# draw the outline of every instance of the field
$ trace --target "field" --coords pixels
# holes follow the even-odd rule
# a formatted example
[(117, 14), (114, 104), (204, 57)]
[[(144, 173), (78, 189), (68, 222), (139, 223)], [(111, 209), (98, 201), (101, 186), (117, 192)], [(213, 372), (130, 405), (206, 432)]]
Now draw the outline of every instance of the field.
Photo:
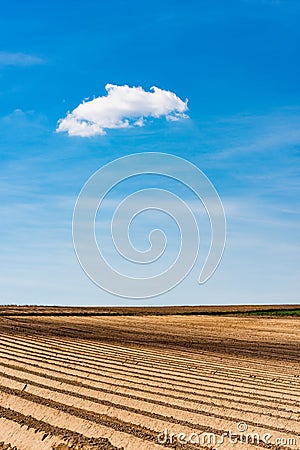
[(281, 306), (260, 307), (110, 308), (0, 307), (0, 449), (30, 450), (105, 449), (148, 450), (168, 448), (197, 449), (300, 449), (300, 371), (299, 356), (300, 342), (298, 305), (290, 305), (283, 310)]

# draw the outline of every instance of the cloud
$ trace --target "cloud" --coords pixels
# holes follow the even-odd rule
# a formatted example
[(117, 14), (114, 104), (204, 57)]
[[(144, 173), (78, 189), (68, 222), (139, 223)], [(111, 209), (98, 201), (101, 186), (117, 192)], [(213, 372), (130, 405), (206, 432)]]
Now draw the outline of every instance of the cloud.
[(22, 53), (16, 53), (6, 52), (0, 51), (0, 67), (9, 66), (28, 66), (40, 64), (44, 63), (43, 59), (33, 55)]
[(142, 87), (130, 87), (126, 85), (121, 86), (108, 84), (105, 87), (108, 95), (95, 98), (89, 101), (84, 101), (71, 112), (70, 111), (64, 119), (59, 120), (56, 132), (67, 132), (71, 136), (77, 136), (86, 137), (98, 135), (105, 135), (107, 129), (119, 128), (140, 127), (144, 126), (147, 118), (155, 118), (166, 117), (167, 120), (177, 120), (189, 117), (184, 113), (188, 109), (187, 104), (188, 100), (184, 101), (170, 91), (160, 89), (156, 87), (152, 87), (149, 92), (145, 91)]

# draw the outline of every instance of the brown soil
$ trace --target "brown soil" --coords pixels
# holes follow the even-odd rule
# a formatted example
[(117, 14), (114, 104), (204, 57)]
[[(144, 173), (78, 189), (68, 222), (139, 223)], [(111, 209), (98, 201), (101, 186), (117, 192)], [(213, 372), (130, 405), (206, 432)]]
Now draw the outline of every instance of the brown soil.
[[(217, 315), (208, 308), (202, 310), (190, 307), (165, 309), (166, 316), (161, 317), (161, 308), (129, 308), (75, 309), (24, 307), (1, 307), (0, 312), (0, 417), (3, 422), (0, 426), (0, 449), (30, 450), (105, 449), (147, 450), (171, 447), (186, 450), (205, 447), (200, 445), (168, 443), (159, 445), (157, 437), (165, 428), (174, 433), (211, 432), (218, 436), (231, 430), (235, 433), (238, 422), (246, 422), (249, 432), (270, 433), (274, 439), (294, 438), (300, 446), (300, 370), (299, 360), (300, 338), (299, 328), (300, 317), (235, 316), (236, 307), (221, 310), (231, 314)], [(264, 441), (256, 443), (236, 446), (225, 442), (219, 449), (253, 450), (266, 447)], [(287, 445), (272, 442), (267, 448), (288, 449)]]

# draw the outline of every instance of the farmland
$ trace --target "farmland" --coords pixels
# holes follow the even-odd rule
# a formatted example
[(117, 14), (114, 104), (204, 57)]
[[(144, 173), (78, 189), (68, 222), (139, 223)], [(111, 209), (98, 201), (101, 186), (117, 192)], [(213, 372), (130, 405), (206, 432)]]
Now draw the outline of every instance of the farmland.
[[(269, 307), (260, 315), (261, 307), (186, 308), (92, 308), (0, 307), (0, 448), (24, 450), (107, 449), (145, 450), (169, 448), (195, 449), (200, 448), (241, 449), (283, 449), (300, 447), (300, 370), (299, 360), (300, 338), (299, 328), (300, 318), (292, 313), (300, 308), (294, 305), (285, 308), (291, 310), (291, 315), (279, 315), (280, 307)], [(230, 435), (230, 431), (241, 440), (237, 444)]]

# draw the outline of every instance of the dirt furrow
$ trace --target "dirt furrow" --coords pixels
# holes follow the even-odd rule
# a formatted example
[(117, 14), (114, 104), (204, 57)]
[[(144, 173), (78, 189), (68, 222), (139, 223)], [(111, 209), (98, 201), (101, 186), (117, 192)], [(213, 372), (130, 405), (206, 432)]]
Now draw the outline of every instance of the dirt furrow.
[[(25, 428), (25, 426), (18, 423), (12, 420), (1, 417), (0, 420), (0, 441), (7, 445), (11, 446), (10, 448), (16, 447), (20, 450), (41, 450), (41, 448), (44, 450), (51, 450), (60, 444), (62, 444), (65, 442), (60, 438), (58, 438), (42, 431), (37, 430), (33, 428)], [(0, 447), (1, 450), (1, 444)]]
[[(165, 407), (139, 410), (132, 400), (128, 405), (115, 405), (109, 402), (96, 402), (95, 399), (86, 399), (81, 396), (76, 397), (66, 393), (29, 385), (24, 392), (24, 384), (16, 381), (9, 380), (9, 382), (2, 378), (1, 383), (0, 390), (4, 392), (13, 392), (18, 395), (27, 398), (37, 398), (39, 402), (43, 399), (52, 404), (59, 404), (61, 408), (68, 407), (77, 408), (87, 413), (87, 412), (124, 422), (129, 422), (133, 425), (142, 426), (146, 425), (152, 428), (150, 422), (154, 424), (154, 431), (159, 426), (160, 420), (170, 424), (176, 424), (202, 430), (213, 425), (215, 429), (219, 428), (228, 430), (235, 428), (238, 421), (242, 420), (241, 414), (237, 419), (228, 418), (224, 410), (222, 415), (212, 414), (206, 414), (200, 410), (199, 413), (190, 413), (186, 412), (178, 414), (174, 409)], [(285, 424), (281, 421), (276, 420), (275, 424), (267, 424), (267, 427), (259, 422), (259, 418), (254, 415), (252, 420), (244, 420), (250, 425), (265, 432), (272, 430), (280, 433), (299, 434), (299, 422), (289, 421)]]
[[(19, 444), (14, 444), (22, 450), (25, 443), (28, 450), (32, 450), (36, 442), (36, 450), (51, 448), (50, 449), (52, 450), (52, 446), (56, 448), (61, 444), (70, 445), (78, 445), (88, 449), (119, 450), (119, 449), (111, 444), (108, 439), (104, 438), (88, 438), (77, 432), (71, 431), (66, 428), (63, 428), (51, 425), (44, 421), (36, 419), (30, 415), (26, 415), (11, 409), (0, 406), (0, 415), (2, 423), (6, 423), (6, 430), (8, 423), (11, 430), (16, 430), (16, 433), (13, 433), (13, 438), (15, 442), (19, 441)], [(2, 437), (4, 428), (0, 427)], [(12, 439), (10, 439), (10, 444), (12, 444)], [(51, 443), (51, 447), (47, 445)], [(9, 435), (7, 439), (9, 440)]]
[[(148, 380), (150, 377), (162, 382), (172, 384), (176, 383), (178, 387), (190, 387), (199, 388), (199, 386), (216, 387), (219, 389), (229, 389), (234, 392), (252, 393), (254, 388), (256, 392), (270, 398), (284, 400), (294, 399), (296, 402), (300, 397), (300, 392), (290, 393), (288, 397), (281, 392), (276, 391), (276, 384), (273, 389), (267, 389), (263, 386), (255, 386), (251, 389), (248, 385), (247, 388), (241, 389), (243, 385), (243, 379), (238, 383), (233, 384), (223, 381), (221, 385), (217, 381), (199, 378), (197, 384), (195, 378), (194, 381), (186, 381), (186, 376), (184, 377), (174, 376), (173, 378), (171, 374), (163, 374), (162, 370), (154, 375), (153, 373), (149, 374), (150, 371), (142, 370), (138, 369), (138, 368), (130, 370), (124, 367), (121, 373), (126, 374), (133, 375), (142, 379)], [(33, 346), (30, 353), (35, 354), (42, 358), (48, 359), (50, 361), (59, 361), (63, 363), (68, 361), (68, 366), (70, 363), (67, 356), (62, 358), (51, 355), (51, 352), (45, 352), (33, 350)], [(72, 362), (71, 366), (77, 366), (90, 369), (88, 371), (94, 373), (96, 372), (94, 364), (76, 362)], [(18, 350), (12, 342), (7, 342), (5, 346), (11, 348), (14, 353), (26, 355), (26, 351), (19, 345)], [(120, 370), (104, 365), (104, 367), (99, 365), (98, 368), (103, 372), (110, 374), (119, 374)], [(184, 382), (182, 378), (185, 378)]]
[[(204, 363), (206, 358), (208, 361), (208, 365), (215, 364), (219, 367), (226, 367), (226, 362), (230, 372), (231, 367), (235, 370), (239, 370), (240, 366), (246, 363), (246, 367), (245, 370), (256, 370), (265, 375), (265, 362), (257, 358), (247, 359), (233, 355), (229, 357), (216, 355), (214, 353), (202, 351), (194, 352), (190, 349), (187, 354), (187, 351), (181, 352), (178, 350), (164, 349), (163, 351), (153, 347), (149, 349), (146, 347), (141, 348), (133, 345), (132, 347), (124, 346), (121, 342), (118, 346), (107, 343), (103, 344), (95, 341), (92, 345), (103, 350), (113, 348), (117, 355), (120, 351), (129, 355), (133, 352), (142, 355), (156, 355), (161, 359), (172, 358), (182, 363), (188, 362), (189, 363)], [(279, 372), (283, 377), (289, 368), (292, 374), (298, 374), (298, 364), (285, 362), (284, 367), (277, 364), (272, 363), (272, 361), (268, 361), (268, 373), (272, 374), (272, 369), (277, 376)], [(72, 340), (67, 338), (63, 339), (59, 339), (58, 337), (51, 337), (51, 341), (58, 342), (64, 347), (64, 343), (72, 344)], [(85, 348), (91, 348), (91, 343), (88, 344), (81, 339), (77, 339), (75, 345), (79, 345)], [(43, 340), (47, 343), (49, 340), (39, 336), (39, 340)], [(31, 339), (36, 340), (35, 335), (28, 335)]]
[[(63, 351), (69, 349), (77, 353), (81, 353), (95, 358), (99, 357), (99, 353), (107, 358), (121, 361), (125, 361), (129, 359), (133, 361), (138, 360), (140, 363), (140, 358), (146, 359), (149, 364), (153, 364), (158, 367), (163, 367), (167, 364), (177, 370), (188, 369), (190, 373), (198, 373), (200, 370), (209, 374), (216, 372), (220, 377), (221, 375), (233, 378), (232, 373), (237, 376), (249, 376), (249, 370), (258, 377), (268, 382), (270, 378), (279, 377), (281, 382), (290, 385), (291, 375), (298, 375), (298, 367), (291, 367), (291, 374), (287, 374), (287, 366), (281, 370), (278, 366), (272, 370), (269, 366), (267, 375), (265, 369), (254, 366), (248, 359), (246, 367), (241, 367), (242, 360), (238, 359), (235, 363), (234, 358), (229, 358), (223, 357), (221, 363), (213, 361), (213, 355), (205, 355), (197, 359), (179, 357), (169, 355), (166, 351), (160, 354), (153, 349), (151, 351), (146, 349), (140, 350), (136, 348), (125, 348), (121, 346), (101, 345), (95, 342), (92, 346), (85, 343), (79, 342), (74, 343), (53, 338), (50, 345), (47, 339), (41, 337), (40, 341), (48, 345), (50, 349)], [(32, 338), (28, 342), (35, 342)], [(297, 382), (297, 389), (299, 389), (299, 382)]]
[[(188, 317), (171, 316), (165, 317), (163, 321), (158, 317), (95, 317), (93, 321), (90, 317), (71, 318), (67, 323), (65, 317), (55, 317), (45, 318), (36, 316), (34, 330), (31, 318), (12, 318), (14, 329), (23, 334), (33, 331), (39, 335), (69, 337), (75, 339), (79, 336), (88, 341), (92, 339), (112, 343), (122, 342), (128, 344), (138, 344), (144, 346), (154, 346), (161, 349), (166, 349), (212, 350), (216, 354), (228, 354), (249, 357), (256, 355), (269, 361), (298, 361), (299, 341), (297, 331), (297, 319), (276, 318), (242, 317), (208, 317), (200, 316)], [(8, 323), (2, 325), (2, 330), (7, 330), (12, 326)], [(223, 324), (221, 328), (216, 326), (216, 321)], [(271, 322), (272, 328), (267, 330)], [(185, 326), (189, 321), (189, 327)]]
[[(206, 433), (214, 433), (219, 437), (226, 432), (220, 427), (221, 421), (213, 424), (219, 427), (213, 429), (211, 425), (207, 424), (204, 429), (199, 426), (192, 428), (189, 423), (182, 421), (178, 421), (173, 419), (171, 423), (163, 417), (160, 419), (148, 417), (144, 425), (134, 425), (132, 422), (132, 414), (127, 415), (128, 421), (125, 422), (70, 406), (22, 392), (21, 395), (16, 391), (2, 387), (1, 401), (5, 401), (8, 407), (13, 406), (16, 411), (20, 412), (29, 410), (34, 417), (38, 419), (42, 416), (42, 420), (47, 420), (50, 424), (55, 425), (55, 422), (68, 423), (68, 429), (73, 430), (74, 425), (84, 435), (90, 437), (98, 437), (101, 431), (100, 437), (106, 437), (103, 427), (103, 422), (113, 428), (113, 432), (109, 439), (113, 445), (118, 445), (114, 441), (116, 430), (121, 430), (132, 434), (125, 443), (122, 435), (124, 448), (130, 450), (159, 448), (157, 444), (157, 436), (166, 429), (177, 435), (181, 433), (190, 434), (195, 432)], [(261, 436), (268, 431), (260, 428), (251, 427), (251, 433), (257, 433)], [(132, 438), (136, 435), (143, 438), (144, 442), (140, 442), (141, 446), (137, 446), (138, 442), (132, 443)], [(275, 430), (272, 437), (281, 438), (287, 435)], [(259, 447), (266, 447), (261, 441)], [(235, 434), (237, 428), (231, 428)], [(227, 448), (227, 446), (222, 445), (222, 448)], [(188, 450), (190, 446), (185, 446)]]
[(5, 374), (1, 374), (0, 378), (5, 378), (17, 381), (26, 387), (26, 392), (31, 392), (32, 386), (44, 388), (52, 390), (56, 393), (70, 394), (80, 399), (84, 399), (113, 407), (128, 407), (129, 404), (132, 409), (134, 409), (160, 413), (161, 407), (164, 411), (164, 415), (169, 410), (169, 415), (173, 414), (173, 417), (185, 418), (188, 422), (188, 413), (197, 414), (205, 414), (211, 417), (223, 417), (225, 407), (228, 412), (227, 417), (228, 419), (237, 421), (242, 417), (244, 421), (252, 421), (254, 417), (259, 424), (265, 426), (272, 425), (276, 420), (277, 426), (286, 427), (287, 422), (298, 421), (299, 413), (294, 413), (288, 412), (284, 415), (274, 411), (263, 411), (252, 404), (252, 408), (244, 409), (239, 405), (235, 408), (225, 405), (209, 403), (195, 404), (190, 404), (186, 401), (174, 403), (162, 401), (158, 395), (157, 399), (152, 399), (130, 395), (126, 395), (109, 391), (96, 391), (87, 386), (75, 386), (67, 382), (52, 380), (31, 374), (27, 374), (27, 378), (22, 378), (22, 373), (11, 369), (7, 369)]
[[(91, 363), (89, 359), (77, 353), (72, 355), (68, 351), (68, 357), (65, 352), (60, 351), (60, 356), (57, 356), (57, 351), (55, 354), (55, 359), (62, 362), (68, 360), (71, 362), (71, 358), (73, 358), (72, 362), (78, 365), (82, 365), (86, 367), (95, 368), (101, 367), (110, 370), (119, 370), (115, 368), (118, 367), (123, 373), (126, 367), (127, 372), (136, 372), (143, 375), (147, 373), (151, 373), (153, 377), (162, 376), (165, 378), (175, 380), (184, 379), (186, 383), (193, 384), (196, 382), (216, 384), (222, 379), (222, 385), (231, 385), (230, 380), (225, 382), (223, 377), (213, 374), (215, 379), (210, 379), (208, 382), (208, 377), (198, 376), (191, 375), (189, 371), (182, 371), (180, 375), (170, 370), (161, 368), (160, 370), (154, 368), (150, 366), (146, 369), (147, 365), (141, 361), (137, 361), (135, 365), (130, 365), (130, 363), (120, 363), (114, 360), (113, 362), (107, 362), (104, 358), (98, 363), (94, 361)], [(23, 349), (28, 346), (32, 352), (38, 355), (48, 355), (53, 357), (53, 354), (51, 350), (47, 350), (41, 345), (33, 343), (31, 345), (20, 342), (21, 343), (16, 344), (15, 340), (13, 345), (7, 337), (5, 341), (7, 346), (12, 346)], [(270, 386), (270, 383), (264, 381), (263, 388), (267, 394), (268, 391), (274, 394), (278, 394), (278, 397), (288, 389), (295, 396), (300, 398), (299, 387), (295, 388), (291, 385), (282, 387), (278, 384)], [(252, 388), (258, 389), (257, 383), (248, 376), (248, 378), (242, 379), (233, 378), (235, 386), (242, 385), (249, 390), (254, 389)]]
[[(26, 366), (37, 367), (43, 370), (50, 370), (64, 376), (74, 376), (76, 380), (79, 378), (86, 381), (88, 379), (89, 383), (96, 383), (97, 386), (100, 383), (108, 384), (115, 387), (120, 384), (141, 390), (148, 389), (153, 389), (155, 392), (169, 395), (170, 390), (182, 397), (197, 401), (201, 401), (209, 398), (216, 402), (219, 399), (224, 399), (232, 402), (250, 404), (255, 403), (267, 408), (272, 406), (275, 410), (284, 406), (291, 411), (298, 411), (299, 407), (297, 402), (280, 399), (274, 400), (268, 400), (255, 394), (252, 397), (246, 394), (241, 394), (234, 391), (234, 398), (231, 391), (224, 394), (224, 390), (218, 390), (208, 389), (204, 387), (198, 386), (198, 389), (177, 389), (172, 383), (168, 383), (166, 387), (162, 386), (166, 383), (156, 383), (148, 380), (144, 383), (141, 382), (138, 376), (125, 379), (112, 376), (108, 377), (96, 374), (92, 379), (90, 371), (79, 371), (58, 365), (59, 370), (55, 369), (55, 363), (41, 363), (33, 359), (34, 363), (29, 363), (28, 359), (33, 360), (29, 357), (25, 357)], [(9, 360), (22, 364), (22, 360), (10, 357)], [(197, 390), (200, 392), (197, 395)]]
[(0, 371), (1, 365), (5, 368), (1, 375), (5, 377), (15, 377), (20, 381), (26, 384), (29, 379), (31, 383), (36, 382), (44, 386), (50, 386), (60, 388), (66, 391), (73, 392), (92, 397), (112, 401), (118, 404), (119, 399), (126, 398), (159, 405), (171, 407), (192, 412), (197, 412), (200, 410), (216, 411), (216, 409), (226, 408), (227, 410), (241, 413), (250, 411), (258, 415), (282, 419), (290, 419), (297, 420), (299, 416), (298, 407), (294, 411), (276, 407), (257, 406), (257, 402), (253, 403), (247, 402), (243, 403), (237, 402), (234, 407), (232, 400), (222, 401), (215, 399), (215, 402), (211, 401), (203, 400), (194, 401), (186, 398), (175, 396), (170, 393), (164, 395), (135, 390), (121, 389), (113, 385), (111, 389), (95, 387), (89, 384), (79, 382), (70, 379), (70, 375), (66, 378), (55, 377), (49, 373), (43, 373), (18, 367), (7, 364), (0, 363)]
[(147, 450), (161, 449), (161, 445), (157, 444), (157, 433), (152, 432), (145, 427), (136, 427), (133, 425), (110, 418), (72, 407), (28, 394), (18, 392), (1, 386), (0, 400), (2, 405), (5, 403), (7, 409), (11, 410), (14, 415), (19, 413), (25, 416), (29, 413), (31, 418), (47, 423), (54, 427), (62, 428), (62, 425), (67, 425), (67, 429), (65, 428), (64, 436), (73, 438), (71, 433), (78, 433), (87, 438), (105, 440), (118, 448), (126, 448), (126, 450), (134, 450), (138, 449)]

